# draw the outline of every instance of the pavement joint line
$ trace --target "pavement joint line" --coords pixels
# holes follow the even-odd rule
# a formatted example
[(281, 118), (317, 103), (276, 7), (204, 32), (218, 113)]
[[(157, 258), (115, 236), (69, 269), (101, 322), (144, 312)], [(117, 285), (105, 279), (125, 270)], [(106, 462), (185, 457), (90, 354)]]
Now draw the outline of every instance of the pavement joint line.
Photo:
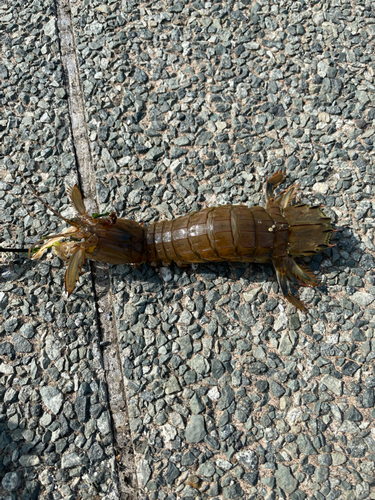
[[(116, 456), (120, 458), (125, 467), (123, 472), (114, 462), (112, 466), (115, 474), (115, 498), (131, 500), (135, 497), (136, 480), (134, 458), (134, 452), (130, 435), (129, 419), (119, 349), (112, 294), (111, 293), (108, 265), (90, 262), (92, 281), (95, 295), (96, 315), (99, 328), (101, 349), (93, 345), (93, 351), (99, 358), (105, 373), (105, 378), (107, 389), (107, 400), (109, 404)], [(74, 36), (71, 20), (70, 0), (56, 0), (57, 23), (61, 54), (66, 80), (73, 146), (78, 170), (78, 177), (88, 210), (98, 211), (97, 194), (95, 180), (95, 172), (93, 168), (85, 116), (84, 101), (80, 83)]]

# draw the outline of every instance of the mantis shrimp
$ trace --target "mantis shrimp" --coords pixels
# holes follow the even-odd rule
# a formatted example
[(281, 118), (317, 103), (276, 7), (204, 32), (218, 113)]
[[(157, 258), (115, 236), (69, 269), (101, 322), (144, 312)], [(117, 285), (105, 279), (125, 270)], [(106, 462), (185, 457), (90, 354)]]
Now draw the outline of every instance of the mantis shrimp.
[[(134, 221), (118, 217), (114, 212), (102, 215), (89, 215), (77, 184), (68, 190), (70, 200), (78, 215), (74, 218), (68, 219), (60, 215), (40, 198), (30, 186), (34, 194), (56, 215), (67, 223), (69, 227), (59, 234), (48, 236), (29, 250), (29, 258), (38, 259), (48, 249), (52, 247), (57, 255), (66, 262), (65, 287), (69, 295), (73, 292), (85, 259), (112, 264), (138, 264), (146, 262), (169, 264), (173, 261), (182, 266), (192, 263), (217, 262), (223, 261), (238, 262), (273, 263), (279, 286), (285, 299), (302, 311), (306, 306), (290, 292), (290, 285), (317, 286), (318, 281), (311, 271), (296, 262), (295, 257), (311, 256), (329, 247), (332, 231), (331, 218), (325, 216), (320, 206), (289, 205), (298, 186), (294, 185), (280, 194), (274, 195), (274, 188), (284, 182), (286, 177), (283, 171), (279, 171), (266, 180), (266, 208), (231, 205), (207, 208), (170, 220), (155, 222), (145, 226)], [(34, 249), (42, 243), (42, 247), (33, 253)]]

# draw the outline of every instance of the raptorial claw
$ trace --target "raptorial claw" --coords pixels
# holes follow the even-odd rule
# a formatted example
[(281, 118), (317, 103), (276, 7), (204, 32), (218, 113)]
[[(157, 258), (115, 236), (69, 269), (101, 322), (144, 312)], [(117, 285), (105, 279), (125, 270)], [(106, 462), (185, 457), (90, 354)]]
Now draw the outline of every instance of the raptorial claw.
[(85, 261), (85, 248), (80, 246), (74, 250), (72, 255), (68, 262), (68, 266), (65, 275), (65, 289), (69, 296), (73, 292), (75, 285), (79, 278), (79, 275), (81, 271), (82, 265)]
[[(56, 249), (60, 242), (64, 240), (70, 236), (74, 236), (76, 234), (76, 230), (73, 230), (69, 227), (63, 230), (61, 234), (55, 235), (47, 236), (33, 245), (29, 250), (28, 255), (31, 260), (35, 260), (40, 258), (48, 249), (53, 247), (56, 253)], [(33, 250), (41, 243), (43, 243), (41, 247), (33, 254)], [(45, 242), (46, 238), (48, 241)]]
[(78, 213), (83, 216), (87, 214), (87, 210), (84, 203), (81, 192), (80, 191), (77, 185), (72, 186), (74, 187), (69, 187), (67, 188), (67, 192), (72, 204)]

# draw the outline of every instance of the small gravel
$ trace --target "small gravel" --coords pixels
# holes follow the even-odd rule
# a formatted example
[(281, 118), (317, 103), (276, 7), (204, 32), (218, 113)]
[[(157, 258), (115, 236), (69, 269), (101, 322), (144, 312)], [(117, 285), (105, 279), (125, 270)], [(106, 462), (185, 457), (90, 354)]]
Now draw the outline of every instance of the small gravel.
[[(321, 288), (300, 290), (309, 311), (300, 312), (282, 300), (271, 266), (225, 263), (185, 267), (118, 266), (111, 269), (111, 286), (124, 379), (140, 500), (267, 498), (365, 499), (374, 497), (375, 423), (374, 255), (375, 19), (370, 1), (307, 2), (242, 1), (238, 3), (94, 1), (77, 0), (70, 5), (95, 178), (101, 213), (115, 209), (119, 215), (146, 223), (221, 204), (264, 205), (264, 180), (279, 168), (286, 168), (288, 183), (299, 182), (297, 202), (325, 205), (325, 213), (336, 222), (335, 246), (305, 263), (323, 279)], [(63, 272), (60, 261), (52, 255), (37, 263), (20, 256), (1, 255), (0, 310), (4, 320), (0, 326), (0, 494), (5, 498), (118, 498), (116, 457), (98, 336), (99, 328), (89, 273), (84, 274), (70, 300), (63, 293)], [(27, 247), (46, 234), (56, 232), (61, 223), (27, 189), (18, 173), (22, 169), (41, 196), (66, 217), (72, 216), (65, 188), (77, 182), (77, 168), (71, 136), (66, 82), (60, 56), (54, 2), (17, 1), (0, 6), (2, 33), (0, 72), (0, 168), (1, 246)], [(129, 466), (117, 460), (118, 471)]]

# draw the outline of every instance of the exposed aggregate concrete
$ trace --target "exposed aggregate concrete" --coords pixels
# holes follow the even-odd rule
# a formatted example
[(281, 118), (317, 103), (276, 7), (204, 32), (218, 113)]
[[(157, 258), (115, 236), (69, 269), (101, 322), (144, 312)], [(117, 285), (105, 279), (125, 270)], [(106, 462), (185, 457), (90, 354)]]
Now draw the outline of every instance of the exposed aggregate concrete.
[[(217, 204), (264, 204), (263, 183), (276, 169), (286, 168), (289, 183), (299, 181), (298, 202), (323, 205), (337, 227), (336, 246), (311, 260), (309, 266), (322, 277), (323, 287), (301, 291), (309, 312), (299, 312), (281, 299), (273, 270), (269, 266), (222, 264), (182, 267), (120, 266), (111, 268), (111, 288), (137, 471), (138, 499), (147, 500), (266, 498), (358, 499), (374, 498), (375, 426), (374, 250), (375, 18), (370, 1), (291, 2), (136, 2), (72, 1), (71, 12), (92, 160), (101, 212), (114, 208), (121, 215), (146, 223)], [(0, 327), (1, 448), (5, 448), (0, 472), (4, 494), (11, 498), (116, 498), (118, 476), (103, 366), (95, 353), (100, 341), (90, 276), (86, 273), (69, 301), (64, 295), (61, 262), (53, 257), (39, 262), (3, 257), (0, 308), (5, 320)], [(61, 225), (27, 190), (17, 171), (24, 171), (37, 190), (57, 210), (70, 215), (65, 187), (75, 182), (77, 172), (53, 2), (14, 2), (2, 7), (1, 120), (0, 204), (4, 221), (1, 245), (26, 246)]]

